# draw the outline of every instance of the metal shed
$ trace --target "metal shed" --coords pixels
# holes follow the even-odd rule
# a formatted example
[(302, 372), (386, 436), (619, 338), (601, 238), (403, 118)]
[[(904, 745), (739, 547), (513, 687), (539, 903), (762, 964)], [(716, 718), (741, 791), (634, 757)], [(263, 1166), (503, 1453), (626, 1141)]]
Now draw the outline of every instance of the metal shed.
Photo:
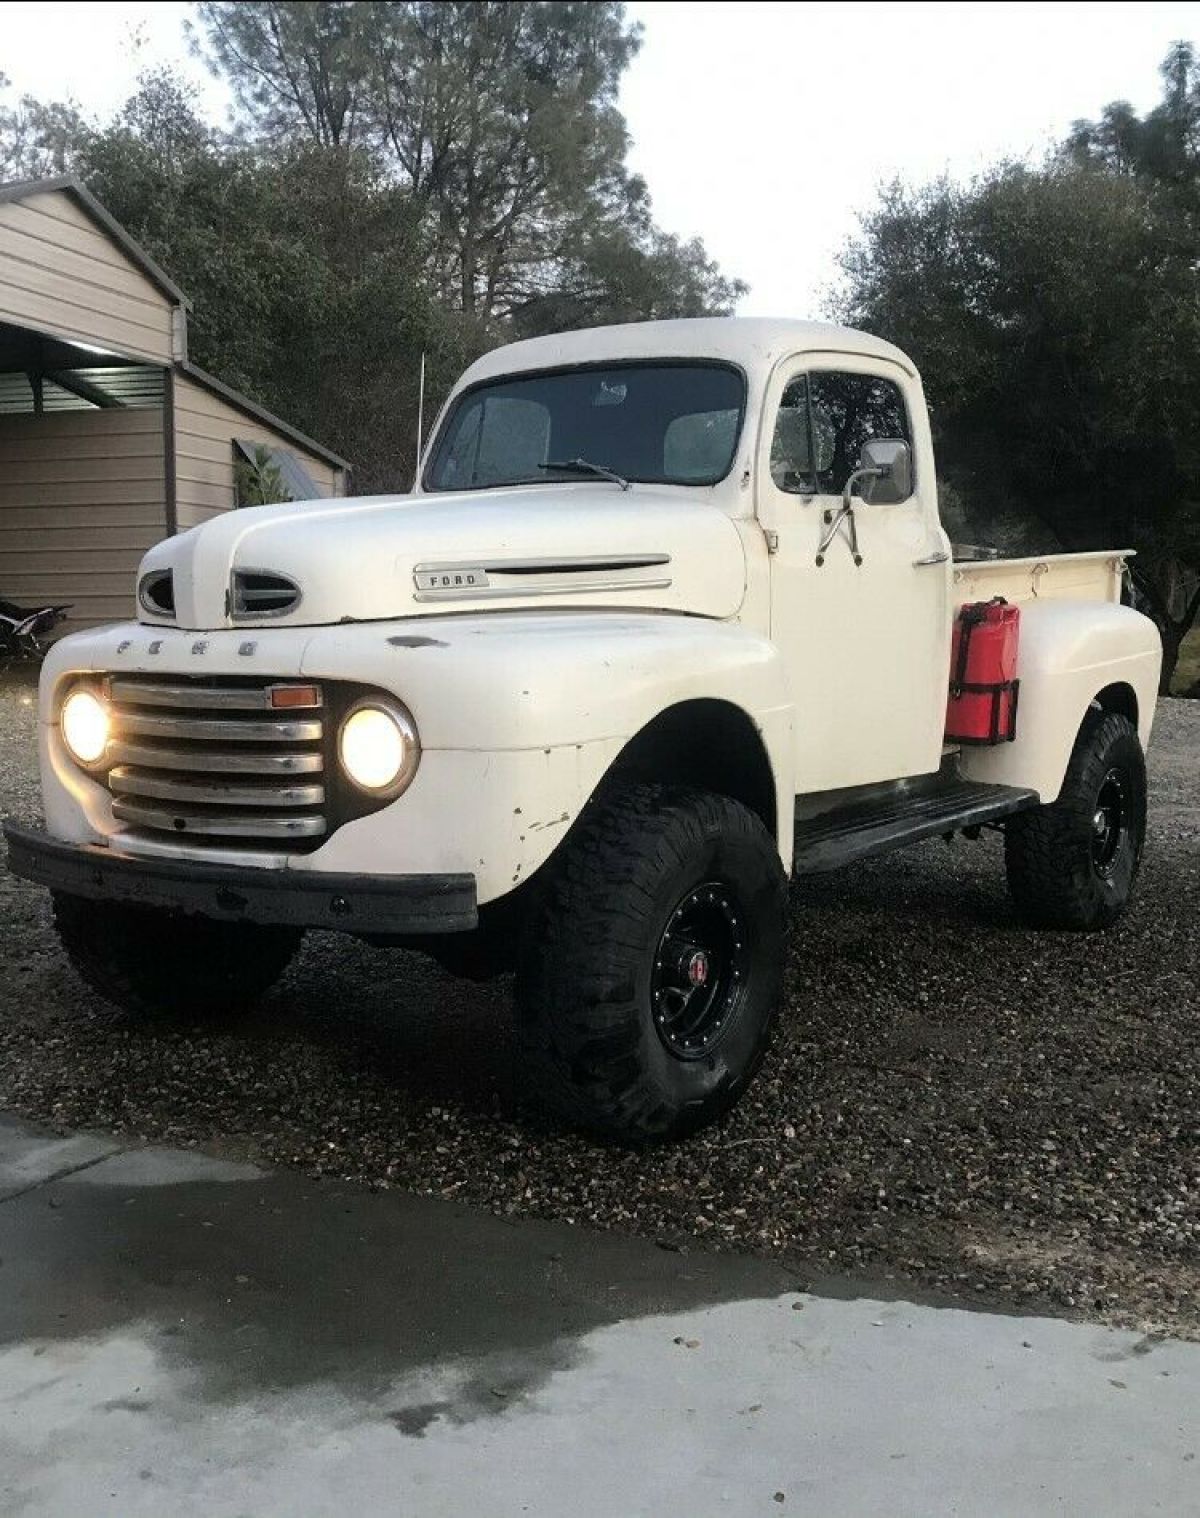
[(286, 491), (294, 497), (344, 495), (350, 467), (345, 460), (190, 363), (187, 354), (188, 298), (78, 180), (71, 177), (0, 185), (0, 597), (25, 604), (73, 602), (67, 630), (131, 615), (135, 566), (153, 542), (237, 506), (236, 464), (265, 448)]

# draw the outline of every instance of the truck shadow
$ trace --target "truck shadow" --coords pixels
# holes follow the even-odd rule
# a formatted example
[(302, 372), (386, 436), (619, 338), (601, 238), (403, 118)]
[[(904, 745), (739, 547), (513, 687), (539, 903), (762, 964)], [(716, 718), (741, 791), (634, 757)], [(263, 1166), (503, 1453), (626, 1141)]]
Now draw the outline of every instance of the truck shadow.
[[(0, 1304), (0, 1357), (22, 1349), (30, 1394), (84, 1398), (87, 1356), (106, 1344), (125, 1345), (129, 1373), (98, 1378), (93, 1411), (101, 1415), (148, 1413), (192, 1399), (257, 1404), (261, 1394), (321, 1385), (339, 1397), (366, 1398), (370, 1416), (416, 1438), (434, 1421), (461, 1423), (510, 1411), (554, 1374), (578, 1361), (580, 1338), (599, 1327), (646, 1314), (697, 1309), (716, 1302), (780, 1295), (793, 1283), (788, 1271), (761, 1259), (672, 1254), (644, 1241), (532, 1220), (515, 1229), (509, 1221), (453, 1203), (207, 1161), (202, 1156), (137, 1148), (0, 1202), (5, 1242), (5, 1287)], [(4, 1400), (19, 1401), (17, 1384), (9, 1380)]]

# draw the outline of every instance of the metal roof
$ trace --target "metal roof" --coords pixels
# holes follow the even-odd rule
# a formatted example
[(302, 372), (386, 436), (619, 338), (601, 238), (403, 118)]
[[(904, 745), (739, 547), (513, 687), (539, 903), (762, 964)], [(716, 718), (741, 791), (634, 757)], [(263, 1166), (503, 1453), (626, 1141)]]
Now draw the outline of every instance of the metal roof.
[[(150, 365), (118, 367), (77, 367), (42, 371), (44, 412), (102, 409), (106, 407), (157, 407), (163, 404), (164, 381), (162, 368)], [(30, 414), (34, 410), (33, 389), (27, 372), (0, 372), (0, 414)]]
[(348, 461), (198, 367), (189, 361), (177, 361), (174, 366), (176, 370), (223, 399), (246, 415), (258, 420), (309, 451), (318, 455), (338, 468), (349, 469), (353, 467)]
[(76, 176), (65, 175), (47, 179), (15, 181), (0, 184), (0, 204), (23, 200), (37, 194), (59, 192), (70, 194), (91, 217), (163, 293), (187, 310), (193, 309), (191, 301), (154, 260), (116, 220)]

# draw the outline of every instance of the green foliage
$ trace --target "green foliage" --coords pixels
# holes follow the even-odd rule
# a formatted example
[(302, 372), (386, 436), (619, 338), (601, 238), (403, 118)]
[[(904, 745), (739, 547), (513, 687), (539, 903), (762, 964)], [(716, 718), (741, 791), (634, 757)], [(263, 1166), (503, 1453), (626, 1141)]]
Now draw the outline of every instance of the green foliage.
[(1077, 163), (1100, 166), (1116, 174), (1134, 175), (1174, 190), (1194, 210), (1200, 202), (1200, 63), (1192, 43), (1183, 41), (1173, 44), (1160, 68), (1164, 93), (1160, 104), (1140, 119), (1128, 101), (1116, 101), (1106, 106), (1097, 122), (1076, 121), (1063, 149), (1064, 155)]
[(214, 73), (228, 77), (244, 112), (266, 135), (290, 142), (302, 136), (322, 147), (351, 147), (359, 142), (358, 126), (364, 115), (370, 64), (369, 30), (375, 6), (344, 0), (315, 4), (305, 0), (280, 0), (280, 4), (251, 2), (244, 4), (199, 4), (200, 31), (187, 24), (195, 49), (207, 58)]
[(273, 460), (269, 449), (259, 444), (254, 450), (252, 461), (241, 457), (235, 463), (235, 496), (239, 508), (279, 503), (289, 501), (292, 497), (285, 484), (279, 467)]
[(1077, 123), (1064, 150), (1040, 168), (1004, 163), (965, 187), (941, 180), (915, 190), (893, 183), (841, 259), (845, 285), (837, 310), (843, 320), (890, 338), (912, 354), (925, 374), (941, 464), (962, 525), (971, 538), (1029, 550), (1135, 546), (1145, 586), (1164, 630), (1169, 663), (1200, 602), (1191, 589), (1200, 582), (1200, 368), (1200, 267), (1197, 263), (1200, 88), (1190, 48), (1175, 48), (1165, 67), (1165, 102), (1142, 121), (1126, 106), (1110, 106), (1098, 124)]
[(448, 388), (461, 366), (490, 340), (474, 324), (432, 300), (425, 275), (422, 241), (405, 191), (388, 182), (367, 155), (303, 144), (267, 149), (221, 138), (195, 115), (188, 94), (170, 74), (149, 77), (117, 121), (76, 139), (72, 165), (114, 215), (178, 281), (195, 303), (189, 326), (192, 355), (198, 363), (354, 461), (360, 489), (407, 487), (415, 464), (416, 375), (422, 350), (428, 353), (431, 393)]
[[(70, 159), (73, 145), (83, 126), (82, 117), (71, 103), (42, 103), (25, 94), (13, 105), (0, 104), (0, 182), (49, 177), (63, 173)], [(0, 70), (0, 96), (8, 90), (11, 81)]]
[(626, 25), (624, 6), (603, 0), (409, 0), (400, 3), (288, 4), (270, 0), (216, 0), (200, 5), (196, 47), (232, 82), (243, 113), (242, 129), (253, 138), (356, 149), (370, 155), (387, 179), (407, 192), (424, 240), (429, 287), (441, 300), (486, 323), (515, 320), (525, 332), (545, 321), (615, 320), (652, 311), (728, 310), (744, 287), (721, 277), (698, 243), (680, 243), (654, 229), (645, 184), (625, 169), (629, 135), (616, 105), (620, 77), (640, 46), (640, 27)]

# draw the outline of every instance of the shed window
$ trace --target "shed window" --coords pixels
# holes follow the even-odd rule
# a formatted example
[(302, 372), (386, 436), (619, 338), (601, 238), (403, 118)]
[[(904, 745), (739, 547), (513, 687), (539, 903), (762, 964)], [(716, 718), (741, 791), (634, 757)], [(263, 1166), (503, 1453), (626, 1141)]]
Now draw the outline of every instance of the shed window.
[(244, 439), (233, 439), (235, 472), (235, 507), (319, 498), (321, 492), (296, 455), (289, 450)]

